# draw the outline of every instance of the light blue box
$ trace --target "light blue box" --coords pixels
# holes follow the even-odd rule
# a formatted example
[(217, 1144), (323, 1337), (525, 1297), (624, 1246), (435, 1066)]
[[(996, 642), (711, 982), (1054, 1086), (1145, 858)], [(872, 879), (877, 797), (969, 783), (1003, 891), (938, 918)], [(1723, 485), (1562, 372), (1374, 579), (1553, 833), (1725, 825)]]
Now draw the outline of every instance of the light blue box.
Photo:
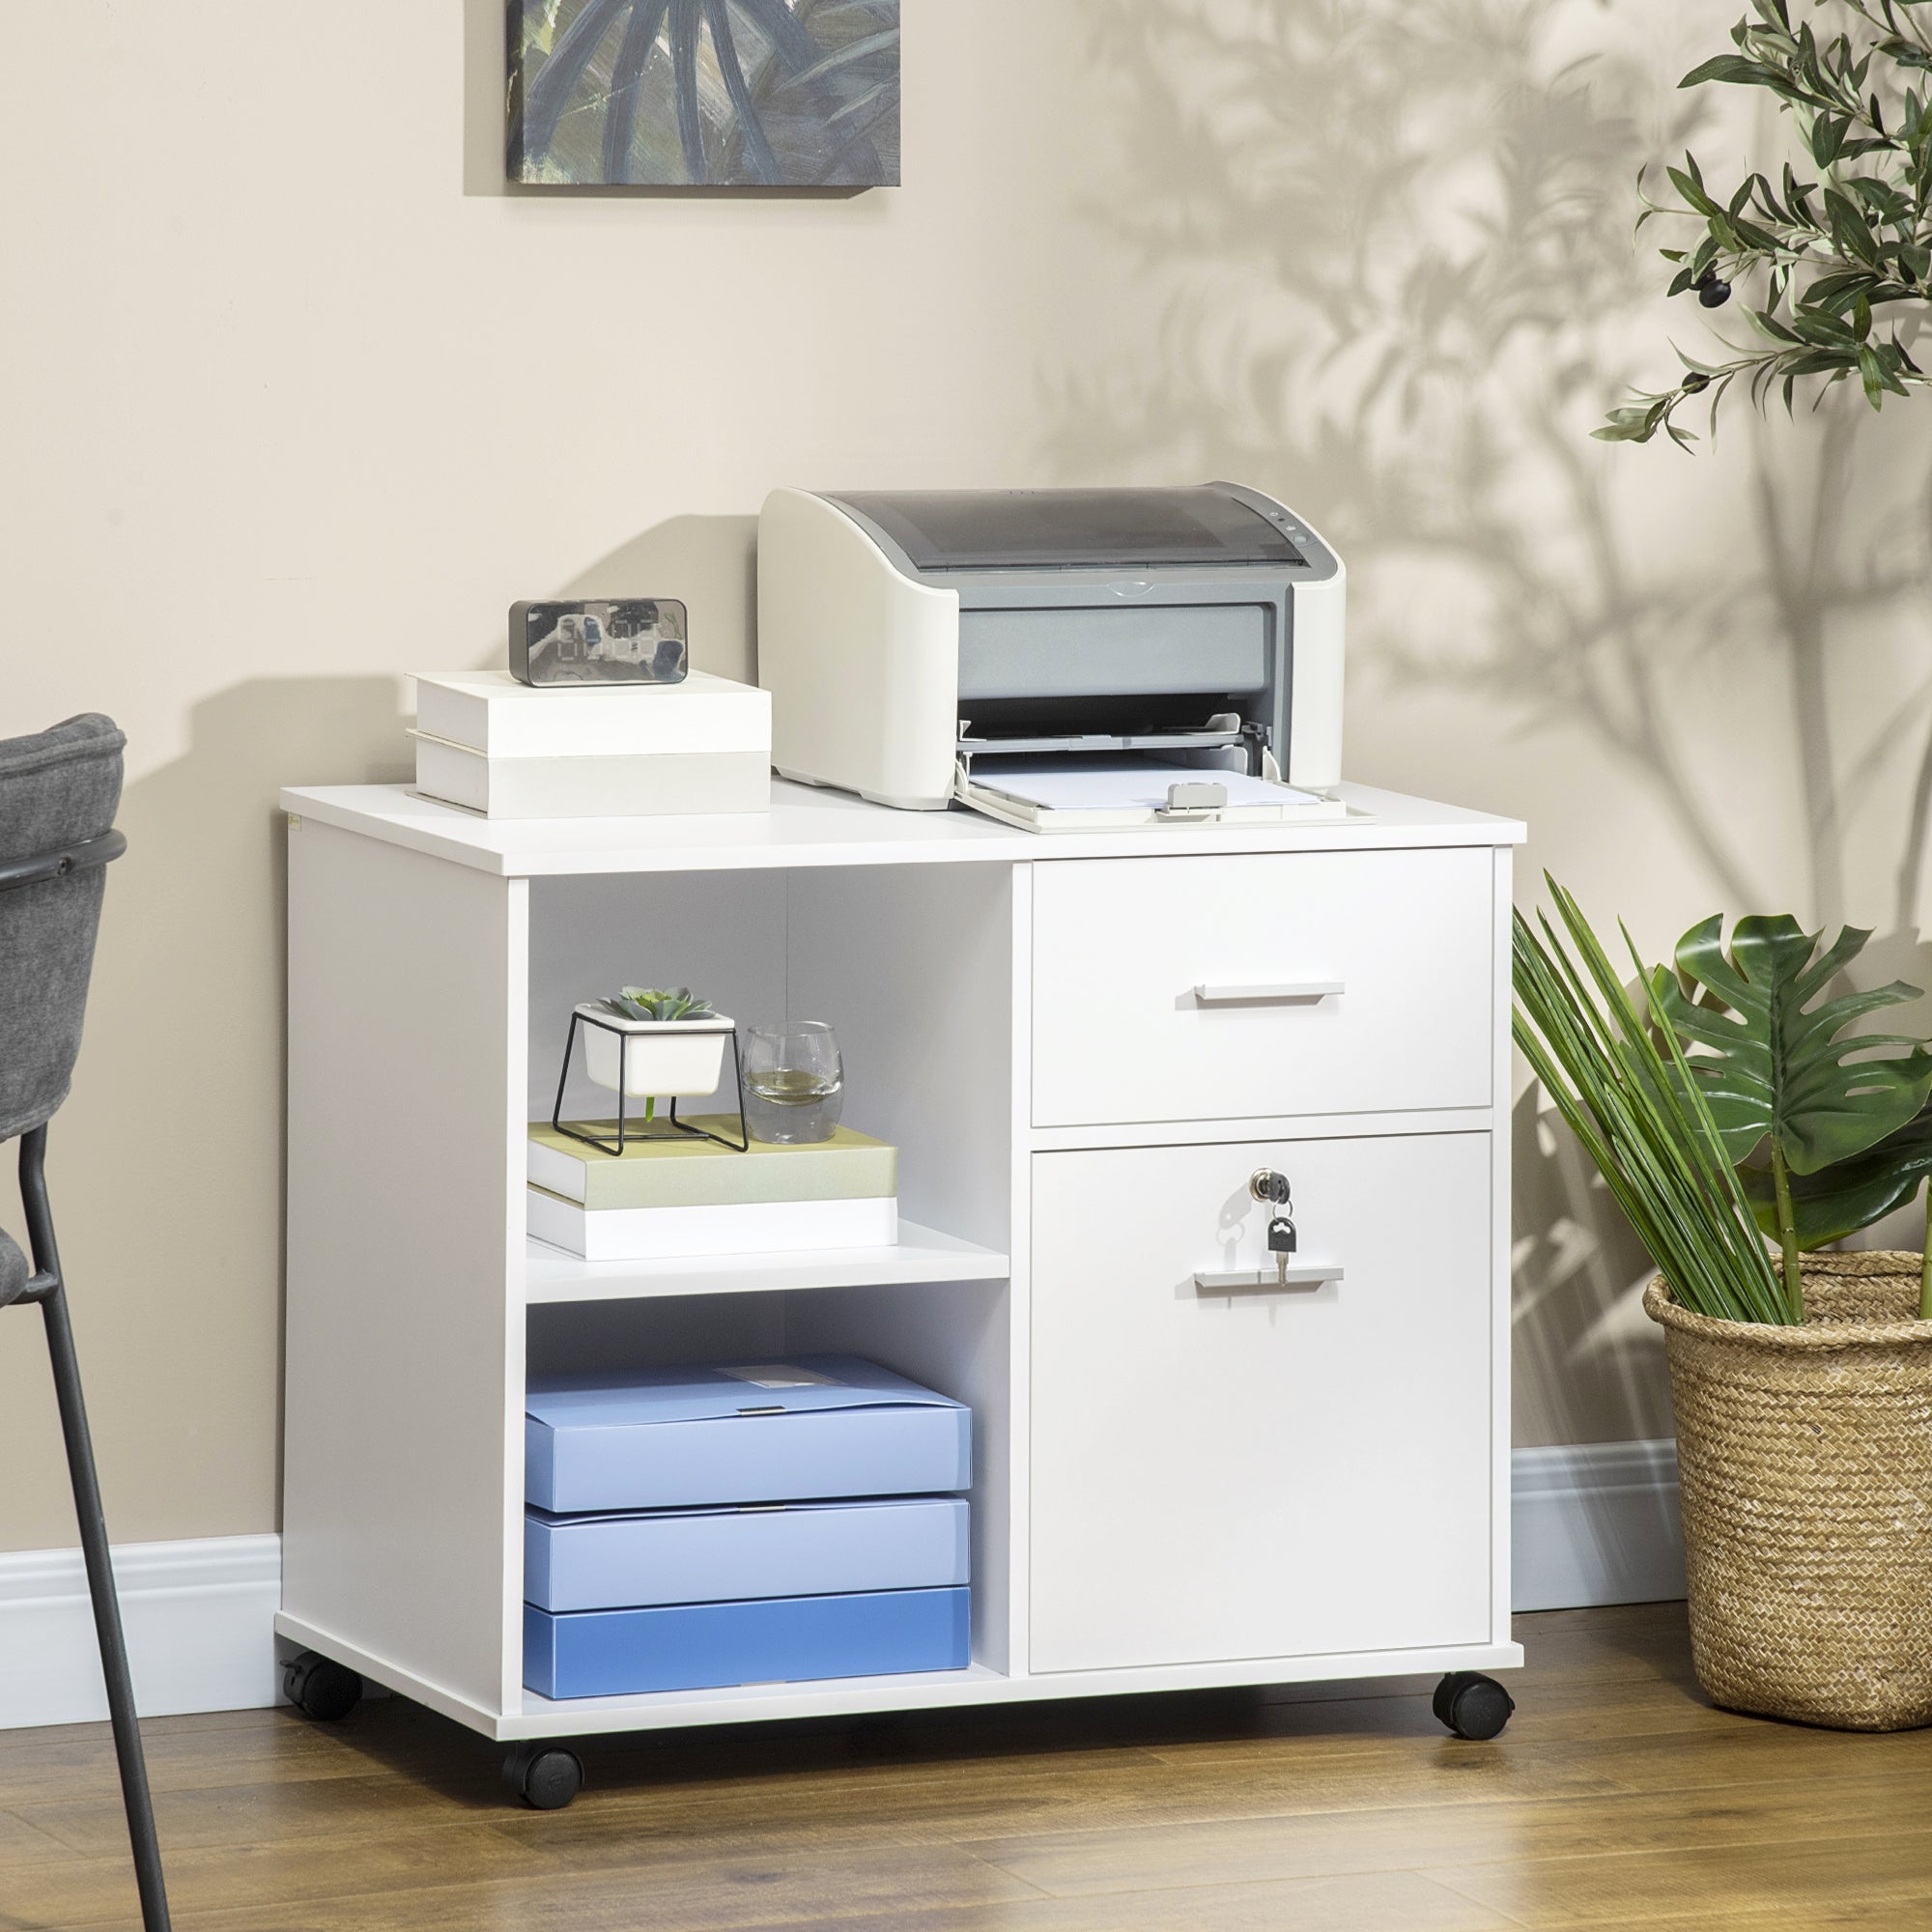
[(959, 1496), (927, 1496), (676, 1511), (559, 1516), (532, 1508), (526, 1517), (524, 1595), (529, 1603), (554, 1612), (751, 1599), (866, 1593), (961, 1585), (969, 1582), (968, 1502)]
[(530, 1604), (525, 1608), (525, 1687), (553, 1699), (701, 1690), (754, 1683), (796, 1682), (965, 1668), (969, 1661), (969, 1588), (961, 1587), (553, 1614)]
[(963, 1491), (971, 1484), (971, 1416), (965, 1406), (853, 1355), (805, 1355), (761, 1362), (532, 1379), (526, 1399), (526, 1502), (555, 1513), (605, 1512)]

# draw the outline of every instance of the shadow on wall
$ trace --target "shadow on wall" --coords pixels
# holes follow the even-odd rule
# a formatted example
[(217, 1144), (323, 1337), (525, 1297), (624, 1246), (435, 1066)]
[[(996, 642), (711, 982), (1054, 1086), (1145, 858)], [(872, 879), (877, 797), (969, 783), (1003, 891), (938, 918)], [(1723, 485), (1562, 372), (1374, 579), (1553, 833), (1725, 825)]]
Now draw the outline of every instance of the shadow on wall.
[(1662, 1333), (1641, 1310), (1641, 1294), (1655, 1268), (1577, 1144), (1552, 1113), (1539, 1111), (1540, 1092), (1533, 1086), (1517, 1100), (1512, 1113), (1513, 1336), (1517, 1388), (1516, 1426), (1520, 1435), (1536, 1442), (1656, 1439), (1674, 1434), (1663, 1369)]
[[(396, 780), (411, 766), (399, 710), (399, 679), (364, 678), (250, 679), (194, 706), (186, 753), (128, 785), (118, 820), (129, 842), (107, 892), (78, 1077), (55, 1148), (74, 1151), (61, 1178), (63, 1225), (87, 1279), (88, 1320), (139, 1339), (97, 1355), (128, 1387), (100, 1394), (101, 1412), (143, 1416), (139, 1467), (130, 1456), (134, 1430), (106, 1439), (109, 1494), (160, 1536), (227, 1533), (273, 1522), (277, 1500), (275, 1399), (279, 1378), (285, 850), (277, 790), (286, 783)], [(237, 1466), (236, 1444), (253, 1418), (260, 1466)], [(141, 1157), (115, 1161), (104, 1154), (131, 1125)]]
[[(755, 516), (680, 515), (645, 530), (541, 596), (553, 599), (672, 597), (687, 606), (691, 663), (695, 668), (746, 683), (755, 683)], [(477, 670), (502, 669), (508, 661), (506, 634), (471, 667)]]
[(650, 528), (604, 556), (551, 594), (559, 597), (661, 596), (677, 598), (687, 604), (692, 665), (709, 673), (748, 683), (755, 683), (755, 516), (680, 515)]
[[(1663, 310), (1656, 257), (1630, 241), (1638, 164), (1683, 147), (1709, 102), (1673, 90), (1679, 72), (1723, 44), (1733, 4), (1597, 6), (1593, 0), (1085, 0), (1097, 69), (1118, 101), (1120, 164), (1091, 200), (1092, 218), (1135, 268), (1149, 325), (1141, 347), (1050, 379), (1050, 457), (1062, 475), (1231, 475), (1277, 490), (1326, 526), (1350, 560), (1357, 701), (1436, 696), (1466, 728), (1470, 787), (1515, 810), (1508, 736), (1592, 745), (1653, 798), (1707, 882), (1709, 910), (1793, 910), (1891, 929), (1886, 968), (1914, 952), (1932, 803), (1932, 678), (1927, 639), (1932, 444), (1909, 406), (1875, 416), (1848, 390), (1794, 425), (1729, 416), (1715, 455), (1599, 445), (1587, 433), (1635, 381), (1668, 377), (1667, 327), (1696, 355), (1709, 353), (1697, 311)], [(1646, 1264), (1575, 1149), (1524, 1106), (1517, 1111), (1520, 1433), (1526, 1441), (1622, 1438), (1669, 1433), (1654, 1343), (1633, 1298)], [(1553, 839), (1618, 838), (1582, 800)], [(1743, 128), (1702, 130), (1729, 166)], [(1771, 121), (1749, 137), (1757, 151), (1784, 138)], [(1658, 921), (1663, 908), (1590, 907)]]
[[(1089, 0), (1097, 56), (1132, 114), (1123, 173), (1095, 213), (1161, 294), (1152, 353), (1059, 384), (1053, 448), (1067, 474), (1160, 466), (1244, 475), (1319, 507), (1356, 566), (1362, 658), (1384, 686), (1435, 686), (1482, 700), (1520, 729), (1585, 733), (1651, 788), (1726, 902), (1763, 907), (1773, 895), (1835, 919), (1846, 905), (1848, 850), (1884, 823), (1891, 852), (1857, 893), (1870, 923), (1914, 923), (1932, 791), (1932, 680), (1923, 662), (1879, 663), (1888, 614), (1925, 633), (1932, 472), (1921, 420), (1901, 408), (1878, 417), (1841, 389), (1814, 421), (1761, 430), (1734, 415), (1719, 462), (1593, 444), (1587, 433), (1635, 379), (1670, 368), (1658, 320), (1702, 350), (1697, 312), (1662, 309), (1656, 259), (1630, 241), (1638, 163), (1684, 144), (1704, 100), (1673, 93), (1642, 27), (1666, 25), (1675, 10), (1560, 0), (1461, 0), (1422, 10), (1396, 0), (1284, 0), (1236, 9), (1181, 0)], [(1723, 730), (1756, 734), (1755, 773), (1740, 786), (1711, 778), (1705, 746)], [(1714, 41), (1734, 9), (1710, 9)]]

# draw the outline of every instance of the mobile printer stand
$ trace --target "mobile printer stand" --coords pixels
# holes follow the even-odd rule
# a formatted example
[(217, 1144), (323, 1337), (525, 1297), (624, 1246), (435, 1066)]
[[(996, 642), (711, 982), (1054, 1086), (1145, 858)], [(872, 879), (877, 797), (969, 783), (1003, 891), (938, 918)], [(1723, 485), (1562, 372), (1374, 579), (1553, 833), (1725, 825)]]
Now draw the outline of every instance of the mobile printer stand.
[[(344, 1715), (368, 1679), (513, 1747), (512, 1780), (533, 1804), (567, 1803), (581, 1775), (565, 1741), (583, 1734), (1142, 1691), (1445, 1672), (1437, 1715), (1466, 1735), (1500, 1729), (1509, 1702), (1482, 1672), (1520, 1663), (1509, 1622), (1509, 905), (1516, 823), (1345, 784), (1351, 818), (1277, 826), (1185, 824), (1042, 838), (963, 811), (903, 812), (779, 782), (769, 816), (491, 822), (384, 785), (289, 790), (288, 1281), (283, 1611), (293, 1696), (314, 1716)], [(524, 1413), (526, 1373), (596, 1364), (774, 1358), (804, 1350), (866, 1354), (972, 1407), (972, 1664), (961, 1671), (553, 1702), (523, 1687)], [(827, 1019), (845, 1048), (851, 1122), (899, 1147), (901, 1236), (894, 1248), (587, 1264), (526, 1238), (525, 1135), (549, 1110), (570, 1009), (643, 968), (739, 1015)], [(1291, 1190), (1293, 1264), (1266, 1246), (1280, 1204), (1265, 1174)]]

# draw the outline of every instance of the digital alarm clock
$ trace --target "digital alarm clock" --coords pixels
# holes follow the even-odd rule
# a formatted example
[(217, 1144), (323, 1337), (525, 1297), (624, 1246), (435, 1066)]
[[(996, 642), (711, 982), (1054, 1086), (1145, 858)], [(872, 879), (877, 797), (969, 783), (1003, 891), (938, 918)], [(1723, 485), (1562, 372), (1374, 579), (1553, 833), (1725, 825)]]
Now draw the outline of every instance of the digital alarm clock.
[(668, 684), (684, 681), (688, 670), (686, 606), (675, 599), (617, 599), (574, 601), (525, 601), (512, 606), (509, 628), (509, 667), (517, 679), (535, 687), (633, 683)]

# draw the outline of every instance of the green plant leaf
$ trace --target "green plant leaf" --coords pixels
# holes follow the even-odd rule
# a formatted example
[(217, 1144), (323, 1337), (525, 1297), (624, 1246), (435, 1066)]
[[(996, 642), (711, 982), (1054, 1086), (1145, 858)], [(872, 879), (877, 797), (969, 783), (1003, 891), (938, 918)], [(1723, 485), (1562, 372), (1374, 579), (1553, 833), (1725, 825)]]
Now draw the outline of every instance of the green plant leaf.
[(1685, 1307), (1721, 1319), (1780, 1323), (1793, 1319), (1714, 1122), (1671, 1032), (1658, 1024), (1654, 1004), (1640, 1016), (1574, 899), (1550, 879), (1548, 883), (1577, 957), (1572, 957), (1546, 917), (1541, 934), (1518, 912), (1513, 915), (1514, 1037), (1550, 1097)]
[(1739, 919), (1726, 954), (1719, 916), (1695, 925), (1680, 939), (1675, 954), (1681, 980), (1660, 967), (1654, 976), (1652, 994), (1669, 1024), (1696, 1051), (1689, 1063), (1733, 1162), (1742, 1164), (1773, 1138), (1794, 1175), (1807, 1175), (1868, 1149), (1916, 1118), (1932, 1090), (1932, 1050), (1901, 1036), (1845, 1033), (1854, 1020), (1920, 996), (1903, 981), (1809, 1005), (1866, 944), (1870, 931), (1848, 927), (1825, 950), (1788, 915)]
[(1683, 77), (1678, 84), (1680, 89), (1689, 88), (1714, 81), (1764, 85), (1775, 84), (1778, 77), (1776, 71), (1740, 55), (1719, 55), (1703, 63)]
[[(1790, 1186), (1800, 1248), (1808, 1252), (1864, 1229), (1888, 1213), (1909, 1204), (1932, 1170), (1932, 1109), (1928, 1109), (1865, 1151), (1808, 1175), (1792, 1175)], [(1770, 1236), (1776, 1232), (1772, 1178), (1769, 1173), (1748, 1168), (1741, 1175), (1758, 1225)]]
[(1850, 128), (1847, 116), (1825, 113), (1819, 115), (1813, 125), (1809, 143), (1813, 158), (1821, 168), (1829, 168), (1833, 164), (1844, 145)]
[(713, 1009), (707, 1000), (693, 996), (689, 988), (663, 989), (625, 986), (619, 995), (604, 1000), (606, 1008), (622, 1017), (659, 1021), (695, 1020), (714, 1017)]

